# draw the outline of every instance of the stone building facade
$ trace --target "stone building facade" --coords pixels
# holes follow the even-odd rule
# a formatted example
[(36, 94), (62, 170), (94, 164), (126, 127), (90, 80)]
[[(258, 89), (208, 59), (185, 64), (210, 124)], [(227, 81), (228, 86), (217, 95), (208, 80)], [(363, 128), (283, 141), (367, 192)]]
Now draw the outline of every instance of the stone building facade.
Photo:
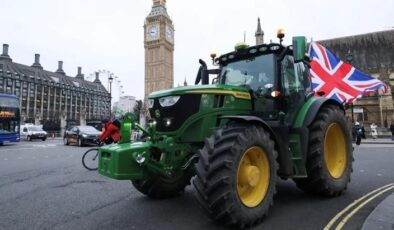
[[(363, 123), (367, 128), (373, 122), (377, 124), (380, 128), (388, 128), (394, 121), (394, 35), (394, 30), (389, 30), (377, 32), (319, 41), (324, 46), (328, 48), (342, 60), (349, 62), (358, 69), (371, 75), (386, 83), (389, 88), (387, 94), (380, 91), (374, 94), (357, 100), (354, 104), (354, 120)], [(351, 110), (349, 109), (346, 114), (351, 118)]]
[(0, 56), (0, 93), (13, 94), (20, 98), (21, 124), (28, 123), (42, 124), (45, 130), (49, 131), (58, 132), (63, 130), (68, 126), (89, 124), (91, 125), (100, 124), (102, 119), (110, 117), (110, 95), (100, 81), (97, 73), (94, 82), (85, 81), (81, 67), (78, 67), (78, 71), (76, 77), (67, 76), (63, 69), (63, 62), (59, 61), (58, 69), (54, 72), (48, 71), (43, 68), (40, 63), (40, 55), (36, 53), (34, 63), (30, 66), (25, 65), (13, 62), (8, 52), (9, 45), (4, 44), (2, 53)]
[(172, 21), (169, 16), (166, 9), (166, 0), (153, 0), (153, 6), (148, 16), (146, 17), (144, 25), (144, 37), (145, 59), (145, 102), (146, 102), (148, 95), (152, 92), (160, 90), (172, 88), (173, 87), (174, 45), (174, 27)]

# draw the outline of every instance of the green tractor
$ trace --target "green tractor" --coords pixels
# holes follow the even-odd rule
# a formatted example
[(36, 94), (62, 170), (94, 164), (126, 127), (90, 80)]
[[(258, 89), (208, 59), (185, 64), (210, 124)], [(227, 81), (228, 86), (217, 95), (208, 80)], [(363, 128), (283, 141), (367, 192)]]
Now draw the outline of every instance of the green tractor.
[[(132, 184), (137, 190), (151, 198), (160, 199), (180, 195), (191, 181), (194, 187), (196, 200), (211, 218), (224, 224), (242, 228), (253, 226), (262, 220), (272, 205), (278, 180), (291, 178), (299, 188), (307, 193), (333, 197), (341, 194), (347, 187), (352, 172), (353, 150), (349, 125), (346, 119), (343, 106), (335, 101), (314, 95), (311, 86), (305, 37), (293, 37), (292, 46), (285, 46), (280, 43), (263, 44), (254, 46), (238, 45), (234, 51), (213, 59), (217, 69), (207, 69), (207, 65), (201, 60), (195, 86), (180, 87), (152, 93), (149, 97), (148, 108), (152, 119), (145, 128), (138, 124), (133, 114), (126, 114), (121, 129), (121, 139), (119, 143), (100, 148), (99, 174), (118, 180), (131, 180)], [(146, 137), (142, 142), (130, 142), (130, 131), (133, 127), (140, 129)], [(215, 76), (209, 85), (209, 75)], [(282, 40), (284, 34), (277, 35)]]

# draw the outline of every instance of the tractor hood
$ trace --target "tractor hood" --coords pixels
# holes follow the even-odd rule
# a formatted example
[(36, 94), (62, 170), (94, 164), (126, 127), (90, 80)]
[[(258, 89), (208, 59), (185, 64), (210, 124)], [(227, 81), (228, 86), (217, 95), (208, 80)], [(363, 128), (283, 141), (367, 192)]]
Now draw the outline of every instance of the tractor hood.
[[(149, 97), (148, 102), (149, 113), (150, 113), (152, 119), (156, 120), (157, 127), (157, 131), (162, 132), (173, 132), (181, 128), (181, 126), (185, 124), (185, 128), (189, 126), (194, 122), (196, 126), (200, 127), (205, 116), (210, 116), (207, 114), (220, 114), (225, 115), (249, 111), (251, 107), (251, 94), (244, 88), (239, 86), (223, 85), (203, 85), (179, 87), (152, 93)], [(212, 119), (208, 119), (212, 122), (217, 122), (216, 118)]]
[(237, 98), (243, 99), (250, 100), (250, 95), (249, 93), (244, 87), (227, 85), (198, 85), (194, 86), (188, 86), (172, 88), (171, 89), (158, 91), (151, 93), (149, 96), (150, 99), (168, 96), (178, 95), (191, 94), (209, 94), (213, 93), (218, 94), (230, 94)]

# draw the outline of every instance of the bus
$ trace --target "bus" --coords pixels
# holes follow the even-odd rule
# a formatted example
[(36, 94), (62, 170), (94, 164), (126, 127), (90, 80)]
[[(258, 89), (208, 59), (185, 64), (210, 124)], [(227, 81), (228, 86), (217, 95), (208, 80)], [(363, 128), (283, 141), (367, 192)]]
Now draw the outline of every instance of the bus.
[(20, 105), (18, 97), (13, 95), (3, 94), (0, 93), (0, 146), (7, 142), (20, 142)]

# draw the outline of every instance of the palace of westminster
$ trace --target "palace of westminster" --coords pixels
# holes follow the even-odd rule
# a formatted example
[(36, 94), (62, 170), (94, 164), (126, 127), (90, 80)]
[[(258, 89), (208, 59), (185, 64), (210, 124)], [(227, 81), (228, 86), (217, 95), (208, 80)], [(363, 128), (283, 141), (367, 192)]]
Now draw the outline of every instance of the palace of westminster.
[[(56, 71), (45, 70), (41, 65), (39, 59), (40, 55), (36, 54), (34, 64), (26, 65), (13, 62), (8, 50), (9, 46), (5, 43), (0, 58), (0, 93), (13, 94), (20, 98), (22, 123), (38, 123), (43, 124), (45, 128), (53, 131), (62, 129), (66, 126), (77, 124), (85, 124), (98, 123), (101, 119), (110, 117), (111, 96), (101, 83), (97, 75), (93, 82), (85, 80), (80, 66), (75, 77), (67, 75), (63, 70), (61, 60)], [(380, 127), (387, 127), (394, 122), (394, 61), (394, 30), (383, 31), (319, 41), (322, 45), (329, 49), (343, 60), (347, 61), (357, 68), (385, 82), (389, 87), (388, 93), (378, 92), (372, 95), (357, 100), (354, 105), (354, 120), (363, 123), (366, 127), (374, 121)], [(166, 0), (153, 0), (152, 8), (145, 20), (144, 27), (145, 71), (145, 100), (151, 92), (173, 87), (175, 31), (173, 23), (167, 11)], [(257, 30), (255, 34), (257, 44), (264, 43), (264, 33), (258, 20)], [(351, 116), (349, 110), (347, 115)]]

